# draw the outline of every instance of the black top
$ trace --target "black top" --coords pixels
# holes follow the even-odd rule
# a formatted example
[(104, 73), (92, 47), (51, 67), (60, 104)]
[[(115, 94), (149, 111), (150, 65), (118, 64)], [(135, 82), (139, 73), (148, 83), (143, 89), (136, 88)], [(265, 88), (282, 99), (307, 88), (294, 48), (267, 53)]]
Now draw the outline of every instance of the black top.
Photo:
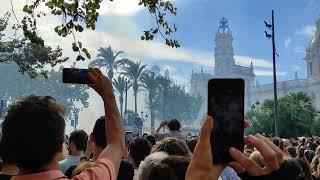
[(10, 175), (6, 175), (0, 174), (0, 180), (10, 180), (12, 176)]

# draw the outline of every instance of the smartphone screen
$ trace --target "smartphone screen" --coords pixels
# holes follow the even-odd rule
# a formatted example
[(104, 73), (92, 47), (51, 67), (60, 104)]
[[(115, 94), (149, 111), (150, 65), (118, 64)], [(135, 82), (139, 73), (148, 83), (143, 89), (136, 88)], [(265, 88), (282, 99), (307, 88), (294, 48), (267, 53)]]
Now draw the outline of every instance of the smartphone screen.
[(244, 79), (210, 79), (208, 85), (208, 114), (214, 118), (214, 127), (211, 134), (211, 143), (212, 151), (213, 163), (227, 163), (233, 160), (229, 154), (229, 148), (233, 147), (243, 151), (244, 146), (244, 142), (243, 138), (244, 134)]
[(125, 144), (128, 145), (130, 144), (133, 139), (133, 132), (131, 131), (126, 131), (125, 134)]
[(63, 71), (63, 75), (62, 79), (63, 83), (83, 84), (89, 84), (89, 80), (87, 75), (88, 73), (88, 69), (84, 69), (68, 68), (64, 68)]

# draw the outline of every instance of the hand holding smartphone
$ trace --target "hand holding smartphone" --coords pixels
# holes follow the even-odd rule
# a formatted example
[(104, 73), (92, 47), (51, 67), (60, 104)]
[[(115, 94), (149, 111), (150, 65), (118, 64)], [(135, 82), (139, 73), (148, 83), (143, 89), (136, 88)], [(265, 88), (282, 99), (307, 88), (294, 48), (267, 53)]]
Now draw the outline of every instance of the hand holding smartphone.
[(227, 163), (233, 160), (229, 154), (229, 148), (233, 147), (242, 151), (244, 147), (244, 138), (243, 140), (244, 132), (244, 79), (210, 79), (208, 85), (208, 115), (214, 118), (214, 127), (211, 133), (211, 139), (210, 137), (212, 151), (213, 163)]
[(89, 70), (87, 69), (68, 68), (67, 68), (63, 68), (63, 75), (62, 79), (63, 83), (83, 84), (89, 84), (89, 80), (88, 75)]

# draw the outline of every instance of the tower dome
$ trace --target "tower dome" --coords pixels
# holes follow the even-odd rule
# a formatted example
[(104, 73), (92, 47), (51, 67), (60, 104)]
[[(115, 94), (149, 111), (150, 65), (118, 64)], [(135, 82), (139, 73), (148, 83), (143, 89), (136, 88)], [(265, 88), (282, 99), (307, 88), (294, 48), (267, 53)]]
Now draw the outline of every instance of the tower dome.
[(316, 22), (316, 31), (314, 36), (311, 40), (308, 47), (307, 46), (306, 54), (306, 58), (305, 58), (307, 65), (307, 72), (308, 78), (320, 78), (320, 68), (318, 65), (320, 62), (320, 17)]

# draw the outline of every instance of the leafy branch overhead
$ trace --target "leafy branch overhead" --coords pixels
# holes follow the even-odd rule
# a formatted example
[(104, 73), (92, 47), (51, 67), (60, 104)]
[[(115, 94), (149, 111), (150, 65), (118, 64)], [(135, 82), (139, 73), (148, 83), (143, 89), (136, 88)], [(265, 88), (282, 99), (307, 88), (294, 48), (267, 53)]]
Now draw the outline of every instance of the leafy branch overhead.
[[(19, 71), (23, 74), (28, 74), (30, 78), (35, 78), (39, 75), (47, 79), (48, 73), (44, 66), (49, 65), (53, 67), (60, 63), (64, 62), (68, 60), (68, 58), (62, 56), (62, 48), (58, 47), (54, 49), (49, 46), (42, 46), (36, 43), (32, 43), (25, 38), (21, 38), (14, 36), (15, 37), (6, 36), (3, 32), (6, 30), (10, 16), (10, 13), (5, 13), (3, 17), (0, 20), (0, 63), (8, 63), (6, 64), (14, 63), (18, 65)], [(17, 33), (18, 28), (15, 24), (12, 28)]]
[[(103, 0), (71, 0), (67, 1), (63, 0), (32, 0), (32, 2), (24, 6), (23, 10), (26, 14), (22, 21), (22, 27), (24, 34), (31, 42), (44, 46), (44, 40), (37, 33), (37, 19), (47, 15), (37, 9), (42, 2), (51, 10), (51, 14), (62, 18), (62, 23), (56, 26), (54, 30), (60, 37), (65, 37), (72, 35), (75, 41), (71, 44), (73, 51), (80, 53), (79, 54), (77, 60), (84, 60), (83, 53), (89, 60), (91, 57), (88, 49), (83, 46), (82, 42), (78, 42), (75, 37), (76, 32), (82, 33), (85, 27), (87, 29), (95, 30), (97, 21), (99, 16), (98, 9), (99, 11), (102, 1)], [(155, 20), (155, 26), (149, 30), (143, 31), (144, 33), (141, 37), (141, 39), (146, 41), (153, 40), (156, 34), (160, 34), (164, 39), (166, 44), (172, 47), (180, 47), (180, 46), (177, 40), (171, 38), (172, 34), (177, 31), (176, 24), (170, 25), (167, 19), (168, 15), (176, 15), (177, 10), (170, 1), (160, 0), (140, 0), (139, 5), (147, 8), (149, 13)]]

